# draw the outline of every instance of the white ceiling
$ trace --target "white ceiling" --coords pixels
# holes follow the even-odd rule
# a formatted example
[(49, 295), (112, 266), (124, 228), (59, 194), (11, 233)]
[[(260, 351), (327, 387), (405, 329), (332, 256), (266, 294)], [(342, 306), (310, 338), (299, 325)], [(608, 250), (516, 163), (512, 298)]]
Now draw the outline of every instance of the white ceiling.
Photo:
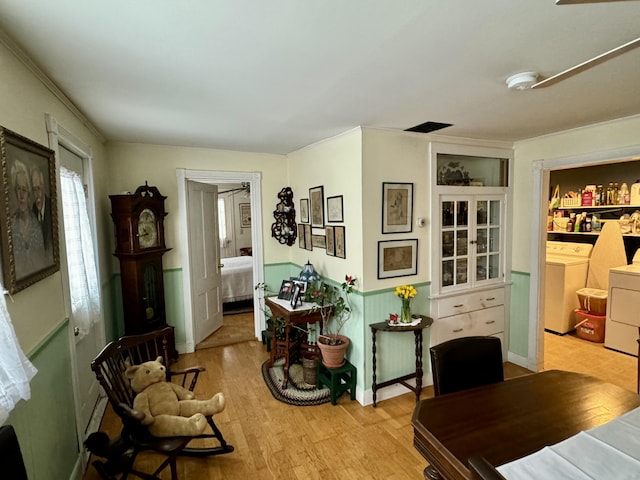
[(552, 86), (522, 92), (508, 91), (504, 79), (517, 72), (533, 70), (545, 78), (640, 36), (640, 1), (556, 6), (553, 0), (9, 0), (0, 0), (0, 27), (14, 40), (109, 140), (217, 148), (246, 151), (286, 153), (358, 126), (405, 129), (429, 120), (455, 124), (439, 133), (455, 136), (513, 141), (640, 113), (640, 47)]

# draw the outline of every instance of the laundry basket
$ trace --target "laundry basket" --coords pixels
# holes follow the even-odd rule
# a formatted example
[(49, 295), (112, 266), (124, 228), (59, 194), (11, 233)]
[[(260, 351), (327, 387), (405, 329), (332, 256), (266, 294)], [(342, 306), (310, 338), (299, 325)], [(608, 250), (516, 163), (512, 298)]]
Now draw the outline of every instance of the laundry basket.
[(606, 315), (596, 315), (577, 309), (575, 311), (576, 323), (576, 333), (578, 337), (590, 341), (597, 343), (604, 343)]
[(604, 290), (592, 288), (584, 288), (577, 290), (577, 293), (580, 305), (580, 309), (594, 315), (606, 315), (606, 311), (608, 292)]

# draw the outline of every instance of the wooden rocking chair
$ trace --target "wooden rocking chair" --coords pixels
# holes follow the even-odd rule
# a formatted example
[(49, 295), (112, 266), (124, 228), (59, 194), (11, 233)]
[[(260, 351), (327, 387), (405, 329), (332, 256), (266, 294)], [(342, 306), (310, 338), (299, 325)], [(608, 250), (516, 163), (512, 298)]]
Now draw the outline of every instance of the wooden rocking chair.
[[(229, 453), (235, 448), (227, 443), (211, 416), (206, 417), (212, 432), (193, 437), (169, 437), (163, 438), (151, 436), (146, 427), (140, 423), (145, 416), (132, 408), (135, 395), (124, 373), (127, 367), (127, 360), (132, 365), (155, 359), (160, 355), (167, 368), (167, 380), (177, 377), (178, 383), (192, 391), (203, 368), (197, 367), (181, 370), (169, 371), (169, 339), (172, 332), (171, 326), (160, 330), (140, 335), (125, 336), (106, 345), (92, 362), (91, 367), (104, 390), (113, 409), (122, 421), (123, 427), (119, 438), (112, 440), (103, 432), (97, 432), (89, 436), (85, 444), (91, 453), (106, 458), (106, 462), (99, 460), (94, 461), (93, 465), (102, 477), (107, 480), (126, 479), (129, 474), (148, 480), (158, 479), (158, 474), (169, 465), (172, 480), (177, 480), (176, 456), (180, 455), (193, 456), (208, 456)], [(134, 469), (134, 462), (139, 452), (150, 450), (167, 456), (152, 474), (141, 472)], [(189, 448), (188, 445), (193, 439), (215, 438), (216, 446), (203, 448)]]

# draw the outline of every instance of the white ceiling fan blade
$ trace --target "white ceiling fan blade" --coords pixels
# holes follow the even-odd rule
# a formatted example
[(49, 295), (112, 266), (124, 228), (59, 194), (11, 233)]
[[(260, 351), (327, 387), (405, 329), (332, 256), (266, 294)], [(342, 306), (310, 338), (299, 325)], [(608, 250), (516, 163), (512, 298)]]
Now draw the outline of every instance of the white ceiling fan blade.
[(567, 5), (576, 4), (597, 3), (620, 2), (623, 1), (637, 1), (635, 0), (556, 0), (556, 5)]
[(640, 36), (638, 38), (590, 59), (534, 84), (530, 88), (537, 88), (549, 86), (601, 63), (607, 60), (640, 46)]

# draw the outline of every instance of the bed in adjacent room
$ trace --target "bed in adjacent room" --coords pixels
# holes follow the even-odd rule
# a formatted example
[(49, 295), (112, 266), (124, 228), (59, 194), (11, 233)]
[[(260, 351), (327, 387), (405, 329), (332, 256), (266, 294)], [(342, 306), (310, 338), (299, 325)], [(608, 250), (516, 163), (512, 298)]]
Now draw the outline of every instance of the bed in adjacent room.
[(223, 303), (229, 303), (252, 299), (254, 294), (253, 281), (253, 257), (249, 256), (241, 256), (239, 257), (231, 257), (222, 259), (221, 263), (225, 266), (221, 269), (222, 273), (222, 299)]

